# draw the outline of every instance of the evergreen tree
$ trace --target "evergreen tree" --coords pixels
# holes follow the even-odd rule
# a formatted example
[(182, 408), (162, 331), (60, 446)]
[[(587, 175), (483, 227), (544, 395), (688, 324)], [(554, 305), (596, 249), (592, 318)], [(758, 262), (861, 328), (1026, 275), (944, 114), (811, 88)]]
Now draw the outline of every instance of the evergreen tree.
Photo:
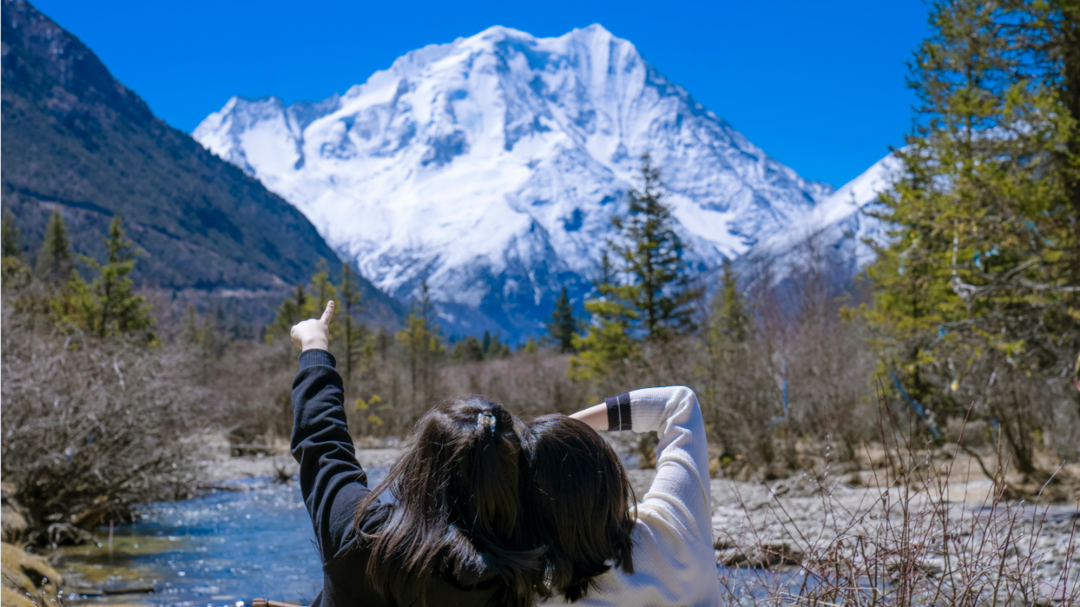
[(455, 344), (451, 357), (456, 363), (478, 362), (484, 360), (485, 354), (481, 342), (474, 336), (469, 335)]
[(738, 274), (733, 270), (730, 260), (724, 260), (720, 288), (711, 302), (708, 324), (705, 334), (707, 344), (718, 346), (743, 343), (749, 338), (752, 327), (752, 318), (747, 301), (738, 288)]
[(485, 331), (485, 335), (489, 338), (487, 344), (485, 355), (485, 359), (490, 360), (497, 360), (507, 357), (510, 353), (510, 345), (502, 343), (499, 334), (490, 335)]
[(611, 220), (620, 233), (618, 239), (608, 243), (622, 265), (622, 273), (627, 279), (619, 289), (620, 296), (637, 312), (639, 326), (647, 339), (665, 339), (693, 328), (691, 304), (701, 293), (690, 285), (690, 268), (684, 257), (685, 249), (681, 239), (675, 231), (670, 209), (664, 202), (659, 168), (653, 165), (648, 153), (642, 156), (641, 174), (643, 187), (628, 192), (628, 213), (625, 218), (615, 217)]
[(629, 328), (639, 319), (639, 314), (621, 299), (618, 288), (610, 285), (600, 285), (600, 297), (585, 301), (585, 309), (591, 316), (591, 324), (586, 335), (575, 334), (572, 338), (573, 348), (579, 353), (570, 359), (569, 376), (575, 380), (597, 380), (607, 376), (618, 370), (625, 370), (628, 363), (640, 354), (640, 345), (629, 335)]
[(522, 349), (526, 354), (534, 354), (540, 351), (540, 344), (538, 340), (534, 337), (530, 337)]
[(182, 321), (179, 336), (181, 343), (188, 346), (196, 346), (202, 342), (202, 336), (198, 320), (198, 315), (194, 305), (188, 304), (185, 315)]
[(53, 290), (48, 299), (48, 308), (57, 327), (65, 332), (75, 329), (91, 333), (95, 332), (94, 326), (97, 310), (97, 303), (90, 288), (75, 269), (71, 269), (67, 283)]
[[(303, 320), (320, 316), (328, 301), (336, 298), (337, 290), (329, 278), (328, 263), (324, 260), (319, 260), (308, 286), (297, 285), (291, 297), (282, 302), (272, 323), (266, 327), (265, 340), (270, 343), (283, 338), (288, 340), (292, 326)], [(331, 340), (336, 340), (342, 323), (332, 323), (330, 333)]]
[(340, 318), (338, 322), (340, 338), (342, 342), (341, 349), (344, 358), (346, 379), (351, 379), (352, 371), (359, 366), (362, 370), (366, 368), (373, 352), (374, 335), (365, 323), (359, 322), (355, 317), (365, 309), (358, 286), (358, 280), (348, 264), (342, 264), (342, 280), (338, 304)]
[[(307, 299), (306, 318), (314, 318), (319, 317), (329, 301), (335, 298), (337, 290), (330, 280), (328, 265), (325, 259), (319, 259), (307, 291), (311, 296)], [(337, 327), (336, 322), (332, 326)]]
[(601, 253), (601, 257), (597, 269), (596, 277), (593, 281), (594, 288), (598, 289), (604, 285), (615, 285), (618, 279), (618, 273), (611, 258), (611, 249), (605, 248)]
[(618, 278), (612, 262), (609, 250), (605, 249), (601, 254), (596, 277), (593, 282), (597, 297), (584, 301), (585, 312), (590, 316), (590, 323), (585, 333), (572, 335), (571, 344), (577, 355), (570, 358), (569, 378), (576, 380), (599, 380), (614, 369), (616, 363), (626, 363), (640, 352), (637, 342), (630, 337), (629, 330), (637, 318), (637, 313), (621, 298), (621, 290), (613, 284)]
[(182, 322), (179, 336), (180, 342), (199, 352), (199, 359), (203, 362), (210, 362), (220, 359), (228, 345), (228, 338), (222, 334), (223, 317), (220, 307), (216, 307), (213, 314), (204, 315), (201, 319), (194, 306), (189, 304)]
[(617, 241), (609, 241), (608, 246), (615, 260), (606, 249), (602, 254), (596, 287), (599, 297), (585, 301), (585, 309), (592, 316), (587, 335), (571, 337), (572, 347), (580, 353), (570, 360), (570, 376), (575, 379), (599, 379), (617, 368), (626, 369), (629, 362), (640, 354), (640, 339), (664, 342), (676, 335), (692, 329), (692, 303), (701, 293), (690, 285), (690, 268), (684, 257), (685, 250), (681, 240), (675, 232), (670, 210), (664, 203), (659, 168), (653, 166), (649, 154), (642, 156), (642, 188), (628, 193), (629, 210), (626, 219), (616, 217), (611, 220), (620, 233)]
[(438, 337), (439, 328), (435, 321), (435, 313), (426, 281), (422, 285), (421, 298), (412, 302), (410, 315), (406, 321), (406, 327), (396, 335), (398, 340), (405, 350), (409, 365), (412, 396), (414, 405), (422, 405), (434, 395), (435, 371), (436, 360), (445, 350)]
[(275, 340), (282, 339), (288, 340), (292, 326), (305, 319), (310, 317), (309, 296), (302, 285), (297, 285), (291, 297), (283, 301), (276, 314), (273, 322), (266, 327), (265, 339), (268, 344), (273, 344)]
[(0, 247), (3, 251), (0, 255), (0, 273), (4, 286), (9, 287), (29, 280), (29, 274), (22, 262), (22, 248), (20, 231), (15, 225), (11, 213), (7, 211), (3, 217), (2, 223), (0, 223)]
[(146, 297), (135, 294), (133, 282), (128, 276), (134, 267), (136, 254), (130, 250), (132, 243), (124, 238), (121, 218), (116, 215), (110, 223), (109, 236), (106, 240), (107, 260), (104, 265), (89, 257), (82, 258), (98, 274), (88, 291), (83, 291), (77, 274), (73, 271), (69, 284), (81, 297), (83, 304), (83, 317), (87, 328), (101, 337), (145, 331), (149, 340), (156, 338), (148, 329), (155, 321), (150, 315), (150, 306), (145, 303)]
[(46, 227), (44, 243), (38, 255), (38, 273), (48, 281), (57, 285), (69, 276), (72, 265), (70, 246), (66, 233), (66, 227), (58, 209), (54, 209)]
[(2, 224), (0, 224), (0, 248), (2, 252), (1, 256), (5, 258), (11, 257), (16, 258), (21, 257), (22, 253), (22, 249), (21, 238), (19, 229), (15, 225), (14, 220), (10, 212), (6, 212), (3, 216)]
[(921, 98), (916, 129), (898, 155), (906, 169), (893, 194), (882, 197), (885, 210), (877, 215), (894, 226), (890, 245), (879, 248), (877, 261), (868, 269), (875, 286), (874, 307), (866, 313), (889, 367), (913, 399), (941, 413), (962, 408), (972, 398), (988, 405), (1010, 439), (1019, 471), (1032, 474), (1029, 417), (1020, 397), (1005, 399), (992, 384), (1005, 374), (1028, 386), (1014, 394), (1034, 393), (1068, 372), (1080, 343), (1080, 263), (1080, 206), (1077, 195), (1080, 148), (1077, 143), (1077, 72), (1076, 30), (1074, 2), (943, 0), (933, 4), (931, 36), (922, 43), (910, 65), (910, 84)]
[(205, 316), (202, 326), (204, 351), (211, 360), (219, 360), (224, 354), (226, 349), (230, 346), (231, 338), (225, 327), (225, 316), (219, 299), (212, 308), (212, 313)]
[(579, 333), (577, 320), (574, 316), (573, 308), (568, 296), (568, 290), (564, 285), (553, 309), (551, 322), (547, 323), (547, 328), (550, 339), (562, 353), (574, 352), (573, 337)]

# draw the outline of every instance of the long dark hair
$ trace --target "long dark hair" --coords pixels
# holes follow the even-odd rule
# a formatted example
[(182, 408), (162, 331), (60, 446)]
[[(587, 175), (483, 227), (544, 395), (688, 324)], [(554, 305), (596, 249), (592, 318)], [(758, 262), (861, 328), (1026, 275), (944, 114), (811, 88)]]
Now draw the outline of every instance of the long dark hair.
[(622, 465), (613, 449), (597, 432), (583, 422), (561, 415), (548, 415), (530, 422), (527, 427), (527, 446), (530, 453), (530, 482), (527, 496), (531, 508), (536, 508), (538, 524), (531, 527), (535, 543), (549, 545), (545, 555), (548, 582), (539, 590), (548, 596), (561, 594), (569, 602), (579, 600), (595, 587), (595, 577), (609, 570), (612, 563), (628, 573), (633, 573), (631, 532), (635, 524), (630, 505), (637, 502)]
[(374, 534), (360, 536), (372, 544), (366, 572), (377, 592), (402, 604), (419, 590), (422, 605), (432, 574), (476, 579), (479, 574), (493, 571), (505, 586), (503, 604), (518, 607), (532, 605), (543, 574), (542, 550), (530, 548), (523, 507), (527, 460), (519, 435), (523, 424), (501, 406), (476, 396), (443, 403), (427, 413), (415, 426), (413, 442), (390, 469), (388, 476), (359, 503), (354, 520), (358, 530), (380, 494), (389, 487), (396, 501), (384, 525)]

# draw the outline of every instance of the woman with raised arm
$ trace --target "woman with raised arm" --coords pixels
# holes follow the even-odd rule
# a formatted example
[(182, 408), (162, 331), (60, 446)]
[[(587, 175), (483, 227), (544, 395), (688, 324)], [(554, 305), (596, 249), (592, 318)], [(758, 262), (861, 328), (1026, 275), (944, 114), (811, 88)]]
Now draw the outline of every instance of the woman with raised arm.
[[(324, 574), (324, 588), (311, 605), (369, 606), (426, 605), (433, 607), (507, 605), (523, 607), (533, 604), (544, 573), (540, 550), (531, 550), (524, 511), (527, 461), (520, 439), (521, 423), (500, 405), (476, 397), (437, 405), (418, 422), (411, 442), (380, 485), (371, 489), (356, 458), (343, 407), (343, 382), (328, 348), (333, 302), (329, 302), (322, 318), (303, 321), (292, 328), (291, 339), (302, 350), (292, 392), (294, 415), (291, 449), (300, 466), (301, 492), (313, 523)], [(379, 501), (385, 489), (395, 497), (394, 503)]]
[[(712, 607), (720, 603), (711, 521), (711, 501), (707, 444), (701, 411), (694, 391), (682, 386), (635, 390), (569, 416), (544, 416), (528, 424), (533, 484), (528, 498), (537, 508), (542, 522), (531, 530), (538, 542), (551, 545), (544, 557), (549, 574), (541, 592), (555, 602), (626, 607), (671, 605)], [(617, 455), (597, 431), (658, 431), (657, 474), (642, 502), (631, 508), (632, 490)]]

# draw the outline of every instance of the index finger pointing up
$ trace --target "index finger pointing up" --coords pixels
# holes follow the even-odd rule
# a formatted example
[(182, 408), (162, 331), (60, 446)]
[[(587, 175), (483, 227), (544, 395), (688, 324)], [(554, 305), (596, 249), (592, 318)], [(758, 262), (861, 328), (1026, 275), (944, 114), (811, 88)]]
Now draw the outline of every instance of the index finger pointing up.
[(327, 304), (326, 308), (322, 315), (321, 320), (324, 324), (329, 325), (333, 315), (335, 306), (333, 300), (329, 300)]

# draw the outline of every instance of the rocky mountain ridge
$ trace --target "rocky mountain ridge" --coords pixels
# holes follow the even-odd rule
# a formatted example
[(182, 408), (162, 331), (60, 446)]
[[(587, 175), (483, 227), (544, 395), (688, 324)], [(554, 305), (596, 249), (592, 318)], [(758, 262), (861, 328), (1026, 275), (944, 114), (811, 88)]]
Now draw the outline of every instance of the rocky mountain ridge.
[(614, 235), (610, 216), (625, 212), (625, 192), (635, 185), (641, 155), (647, 151), (662, 169), (670, 206), (691, 249), (692, 261), (701, 269), (744, 254), (761, 240), (798, 222), (833, 192), (830, 185), (808, 181), (769, 156), (648, 63), (632, 44), (595, 25), (554, 38), (539, 38), (506, 27), (492, 27), (476, 35), (410, 52), (367, 80), (321, 102), (286, 104), (274, 97), (253, 100), (235, 97), (197, 126), (192, 135), (209, 150), (244, 170), (300, 209), (341, 257), (354, 261), (367, 278), (404, 302), (418, 295), (421, 281), (427, 281), (449, 335), (497, 331), (513, 339), (538, 332), (563, 284), (577, 297), (586, 292), (605, 241)]

